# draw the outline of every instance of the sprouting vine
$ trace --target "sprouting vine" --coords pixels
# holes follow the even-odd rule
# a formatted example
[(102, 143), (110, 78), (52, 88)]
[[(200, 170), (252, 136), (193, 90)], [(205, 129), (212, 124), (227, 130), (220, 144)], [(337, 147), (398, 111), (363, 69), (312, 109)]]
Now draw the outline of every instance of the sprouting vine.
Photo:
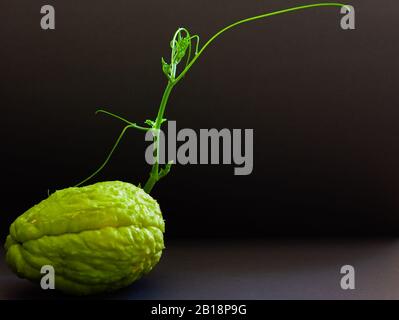
[[(160, 168), (159, 163), (160, 156), (158, 151), (160, 146), (159, 144), (160, 130), (162, 125), (166, 120), (164, 117), (165, 110), (170, 94), (175, 85), (181, 80), (209, 45), (222, 34), (230, 29), (242, 24), (272, 16), (296, 11), (318, 7), (343, 7), (347, 5), (339, 3), (320, 3), (298, 6), (255, 16), (240, 20), (225, 27), (216, 33), (200, 48), (200, 37), (197, 35), (191, 35), (189, 31), (185, 28), (178, 28), (174, 34), (170, 43), (171, 51), (170, 60), (169, 64), (163, 57), (161, 61), (162, 70), (167, 79), (167, 84), (163, 94), (155, 120), (145, 120), (145, 126), (136, 125), (136, 123), (129, 121), (120, 116), (104, 110), (97, 110), (96, 113), (103, 113), (118, 119), (126, 124), (105, 160), (95, 172), (75, 186), (82, 185), (95, 176), (106, 166), (127, 130), (132, 128), (146, 132), (150, 130), (153, 135), (155, 144), (154, 151), (155, 160), (150, 172), (149, 177), (143, 188), (149, 194), (156, 183), (168, 174), (171, 168), (172, 162), (167, 163), (163, 168)], [(178, 70), (178, 65), (185, 60), (184, 66), (179, 74)]]

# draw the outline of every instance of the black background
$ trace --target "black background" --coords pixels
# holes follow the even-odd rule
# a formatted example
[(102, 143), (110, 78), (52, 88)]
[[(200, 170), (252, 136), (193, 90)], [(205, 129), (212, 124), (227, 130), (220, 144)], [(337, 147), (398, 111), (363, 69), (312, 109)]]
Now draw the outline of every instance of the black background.
[[(345, 31), (340, 28), (339, 8), (319, 8), (278, 16), (248, 24), (228, 32), (211, 46), (172, 93), (166, 113), (168, 120), (176, 120), (179, 128), (254, 128), (254, 170), (251, 176), (233, 176), (233, 166), (221, 165), (174, 166), (168, 177), (155, 187), (153, 194), (160, 204), (167, 222), (167, 237), (256, 237), (306, 235), (397, 235), (399, 228), (399, 112), (398, 108), (399, 52), (399, 3), (393, 0), (375, 1), (350, 1), (356, 10), (356, 30)], [(47, 191), (71, 186), (86, 177), (102, 162), (122, 127), (120, 122), (102, 115), (93, 115), (100, 106), (139, 123), (155, 117), (165, 82), (160, 66), (160, 56), (169, 57), (169, 41), (177, 27), (183, 26), (200, 35), (203, 43), (220, 28), (241, 18), (302, 4), (298, 1), (225, 0), (221, 1), (154, 0), (146, 1), (75, 1), (18, 1), (2, 0), (0, 7), (0, 63), (2, 163), (1, 228), (3, 233), (17, 216), (47, 196)], [(108, 166), (93, 182), (117, 179), (137, 183), (146, 181), (149, 169), (144, 159), (145, 142), (142, 133), (133, 131), (128, 134)], [(40, 27), (40, 7), (45, 4), (53, 4), (56, 11), (56, 31), (43, 31)]]

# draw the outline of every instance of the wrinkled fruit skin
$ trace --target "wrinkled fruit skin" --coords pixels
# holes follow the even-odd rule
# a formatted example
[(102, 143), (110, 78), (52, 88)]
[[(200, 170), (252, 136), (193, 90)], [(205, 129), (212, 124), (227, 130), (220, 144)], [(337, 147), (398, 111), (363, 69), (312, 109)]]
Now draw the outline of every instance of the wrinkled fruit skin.
[(128, 183), (117, 181), (107, 181), (83, 187), (67, 188), (56, 192), (18, 217), (10, 226), (10, 233), (6, 240), (6, 260), (9, 266), (21, 277), (38, 282), (44, 274), (39, 273), (43, 265), (50, 265), (54, 267), (55, 275), (55, 288), (70, 294), (84, 295), (114, 290), (128, 285), (150, 271), (158, 262), (164, 249), (163, 236), (165, 225), (158, 203), (140, 188)]

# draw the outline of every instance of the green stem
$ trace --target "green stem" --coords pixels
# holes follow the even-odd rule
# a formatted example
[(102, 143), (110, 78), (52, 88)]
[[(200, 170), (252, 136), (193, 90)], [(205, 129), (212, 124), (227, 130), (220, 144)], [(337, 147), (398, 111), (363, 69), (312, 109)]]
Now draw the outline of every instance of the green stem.
[[(76, 186), (78, 186), (86, 182), (92, 178), (103, 169), (108, 162), (127, 129), (134, 128), (143, 131), (153, 130), (155, 146), (154, 149), (155, 162), (152, 166), (149, 177), (143, 189), (149, 194), (156, 183), (162, 178), (167, 175), (170, 169), (171, 163), (166, 164), (164, 168), (160, 169), (159, 167), (160, 153), (160, 129), (162, 124), (166, 106), (171, 92), (174, 86), (180, 81), (209, 45), (216, 39), (225, 32), (239, 25), (256, 20), (276, 15), (307, 9), (318, 7), (343, 7), (347, 5), (339, 3), (319, 3), (294, 7), (286, 9), (263, 14), (240, 20), (227, 26), (219, 31), (210, 38), (198, 52), (199, 40), (198, 35), (191, 36), (186, 28), (179, 28), (174, 35), (172, 42), (171, 69), (165, 72), (168, 78), (168, 82), (162, 97), (155, 123), (150, 122), (152, 126), (151, 128), (140, 126), (108, 111), (102, 110), (98, 110), (97, 112), (103, 113), (118, 119), (128, 124), (123, 130), (111, 150), (108, 156), (102, 165), (91, 175)], [(182, 72), (175, 78), (177, 64), (179, 63), (182, 58), (179, 52), (182, 48), (176, 46), (177, 37), (180, 37), (183, 30), (190, 39), (188, 50), (188, 55), (185, 66)], [(197, 39), (195, 55), (190, 62), (191, 52), (191, 39)], [(177, 53), (176, 60), (174, 58)], [(165, 63), (163, 59), (161, 63)]]
[(234, 23), (227, 26), (219, 31), (210, 38), (204, 45), (197, 54), (191, 61), (174, 81), (176, 83), (181, 80), (195, 62), (208, 46), (217, 38), (222, 34), (228, 30), (245, 23), (281, 14), (307, 9), (318, 7), (342, 7), (346, 4), (336, 3), (317, 3), (314, 4), (299, 6), (281, 10), (263, 14), (248, 18), (240, 20)]
[[(180, 81), (208, 46), (216, 39), (225, 32), (239, 25), (256, 20), (257, 20), (272, 16), (291, 12), (318, 7), (342, 7), (346, 5), (339, 3), (318, 3), (316, 4), (304, 5), (267, 13), (243, 19), (227, 26), (219, 31), (210, 38), (193, 58), (185, 67), (176, 79), (174, 77), (176, 70), (176, 66), (173, 60), (173, 55), (171, 60), (172, 72), (172, 77), (170, 77), (162, 98), (156, 120), (153, 128), (155, 131), (155, 136), (154, 138), (156, 142), (154, 151), (156, 159), (153, 165), (148, 179), (143, 189), (149, 194), (156, 183), (164, 174), (160, 175), (159, 164), (159, 145), (160, 130), (166, 105), (172, 88)], [(172, 41), (175, 41), (178, 32), (184, 28), (180, 28), (176, 33)], [(170, 164), (169, 165), (163, 173), (169, 172)], [(188, 35), (188, 30), (184, 29)], [(191, 54), (191, 46), (189, 49)]]
[(159, 152), (160, 144), (160, 130), (163, 120), (164, 112), (171, 92), (173, 88), (175, 83), (169, 80), (168, 83), (164, 91), (158, 112), (153, 129), (155, 133), (154, 142), (155, 140), (155, 147), (154, 151), (155, 155), (155, 162), (152, 166), (150, 174), (148, 179), (143, 189), (145, 192), (150, 193), (152, 189), (156, 183), (161, 178), (159, 174), (159, 164), (160, 156)]

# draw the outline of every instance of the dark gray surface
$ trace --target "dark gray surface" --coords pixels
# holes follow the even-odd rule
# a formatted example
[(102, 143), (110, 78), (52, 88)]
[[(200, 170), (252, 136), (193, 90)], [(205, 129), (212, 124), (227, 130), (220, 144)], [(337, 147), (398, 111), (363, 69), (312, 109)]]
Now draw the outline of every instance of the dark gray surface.
[[(191, 241), (169, 242), (159, 265), (148, 275), (129, 287), (111, 294), (97, 296), (93, 298), (116, 299), (399, 299), (399, 239), (330, 240), (308, 240), (283, 240), (219, 241)], [(53, 291), (44, 291), (28, 281), (16, 278), (5, 265), (3, 253), (0, 263), (0, 299), (69, 299), (73, 298)], [(356, 290), (345, 291), (340, 288), (340, 267), (346, 264), (354, 265), (356, 272)]]

